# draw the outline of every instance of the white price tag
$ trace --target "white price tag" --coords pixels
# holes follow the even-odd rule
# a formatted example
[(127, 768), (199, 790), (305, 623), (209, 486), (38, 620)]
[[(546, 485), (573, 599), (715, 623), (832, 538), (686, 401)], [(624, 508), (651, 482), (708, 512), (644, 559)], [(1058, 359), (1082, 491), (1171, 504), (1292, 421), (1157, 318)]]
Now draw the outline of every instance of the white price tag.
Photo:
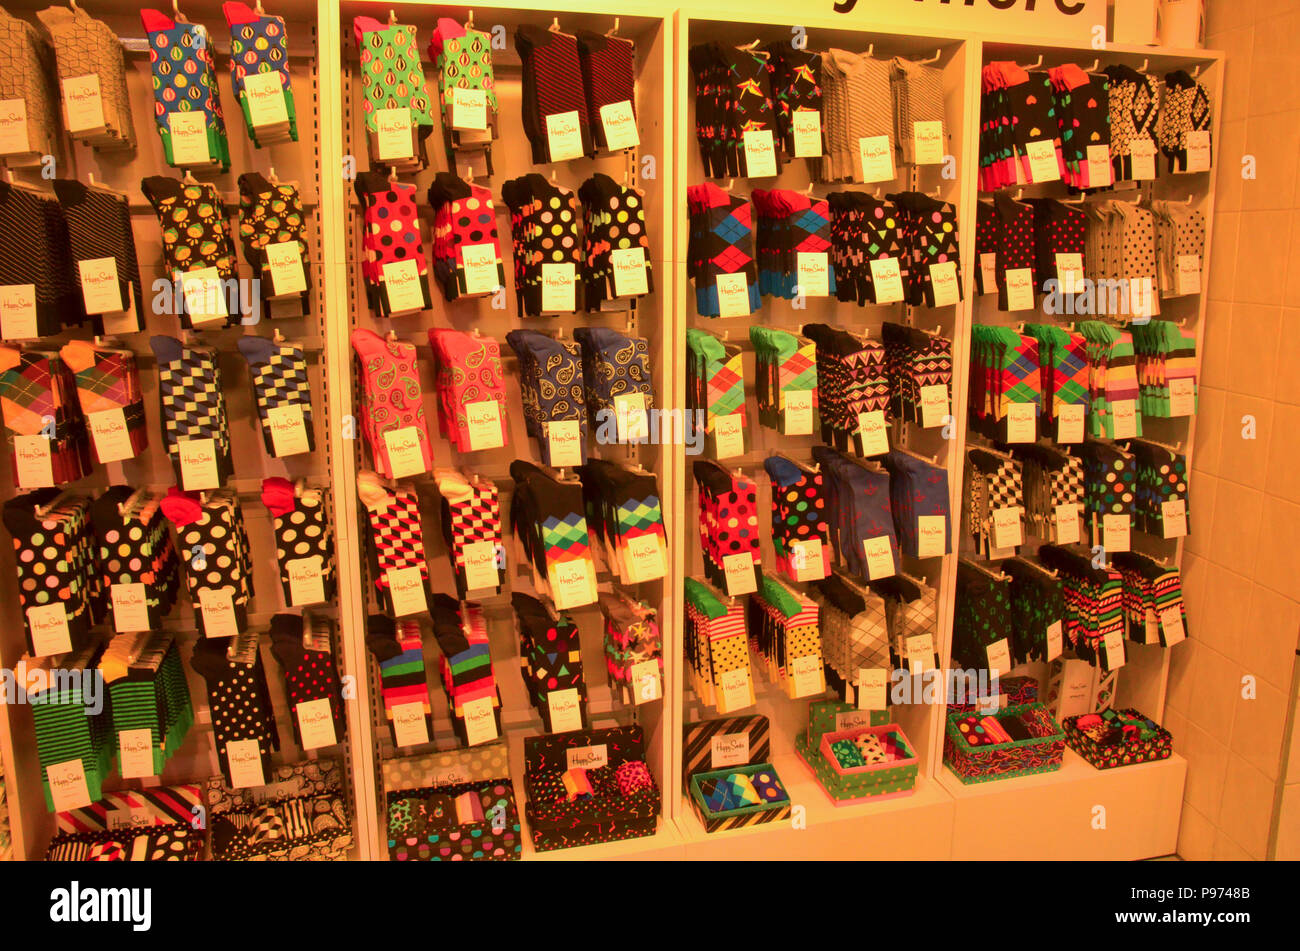
[(943, 516), (918, 516), (918, 549), (917, 554), (919, 558), (936, 557), (944, 555), (947, 550), (947, 519)]
[(995, 252), (985, 252), (980, 255), (981, 294), (985, 295), (997, 293), (997, 256)]
[(904, 290), (902, 286), (899, 259), (892, 257), (870, 259), (870, 267), (874, 292), (874, 303), (881, 304), (899, 302), (904, 299)]
[(390, 597), (395, 617), (403, 617), (427, 612), (428, 608), (421, 571), (419, 565), (400, 568), (390, 568), (385, 571), (385, 577), (388, 583)]
[(606, 744), (598, 744), (589, 746), (569, 748), (566, 752), (566, 765), (568, 769), (578, 769), (591, 770), (600, 769), (608, 766), (608, 748)]
[(254, 739), (230, 740), (226, 745), (226, 752), (230, 773), (231, 787), (236, 788), (260, 787), (266, 784), (263, 762), (258, 740)]
[(36, 338), (40, 336), (38, 328), (34, 284), (0, 286), (0, 335), (6, 340), (20, 340)]
[[(301, 255), (301, 248), (297, 238), (266, 245), (267, 265), (275, 295), (280, 296), (304, 293), (307, 289), (306, 276)], [(391, 300), (394, 290), (393, 284), (389, 283), (388, 288)], [(422, 306), (422, 300), (416, 305), (417, 309)], [(387, 269), (384, 278), (389, 281)], [(418, 283), (415, 292), (419, 295)], [(408, 262), (415, 268), (415, 262)], [(415, 276), (418, 282), (418, 269)]]
[(547, 700), (551, 723), (551, 733), (558, 733), (575, 731), (583, 728), (580, 697), (576, 687), (547, 692)]
[(611, 151), (627, 149), (639, 145), (639, 132), (637, 127), (632, 103), (627, 100), (602, 105), (599, 110), (607, 149)]
[(554, 162), (566, 161), (583, 157), (583, 147), (579, 114), (577, 110), (545, 116), (545, 120), (549, 149), (549, 161)]
[(825, 692), (825, 683), (823, 666), (820, 656), (813, 654), (809, 654), (794, 658), (791, 665), (794, 684), (794, 698), (808, 697)]
[(889, 536), (878, 536), (864, 540), (863, 543), (869, 579), (874, 580), (881, 578), (893, 576), (895, 572), (891, 541)]
[(797, 251), (797, 273), (798, 293), (805, 297), (825, 297), (829, 295), (829, 276), (830, 266), (827, 252), (811, 252)]
[(1107, 555), (1119, 553), (1131, 551), (1131, 525), (1129, 516), (1120, 514), (1104, 514), (1103, 519), (1103, 546)]
[(202, 111), (168, 112), (167, 119), (170, 137), (172, 165), (176, 167), (208, 164), (211, 160), (211, 156), (207, 134), (206, 116)]
[(472, 89), (453, 87), (451, 91), (451, 113), (453, 129), (474, 130), (487, 130), (487, 98), (485, 89)]
[(60, 812), (70, 811), (91, 805), (92, 801), (88, 788), (82, 761), (78, 758), (64, 762), (47, 765), (46, 772), (54, 811)]
[(330, 699), (327, 697), (314, 700), (299, 702), (294, 709), (299, 725), (299, 731), (303, 750), (310, 750), (334, 745), (338, 742)]
[(1022, 520), (1022, 507), (1015, 506), (995, 509), (992, 514), (993, 540), (993, 547), (997, 549), (1007, 549), (1019, 546), (1023, 543)]
[(498, 737), (495, 710), (492, 697), (482, 697), (463, 704), (462, 710), (466, 732), (467, 746), (474, 746), (493, 741)]
[(1181, 538), (1187, 536), (1187, 515), (1185, 498), (1161, 502), (1161, 509), (1163, 532), (1163, 537), (1167, 539)]
[(1182, 617), (1182, 610), (1179, 604), (1160, 611), (1160, 623), (1164, 636), (1164, 645), (1169, 648), (1185, 639), (1186, 635)]
[(153, 743), (151, 729), (118, 730), (118, 749), (119, 771), (122, 778), (135, 778), (152, 777), (155, 773), (153, 757)]
[(31, 151), (27, 127), (27, 112), (25, 100), (21, 98), (0, 100), (0, 155), (21, 155)]
[(790, 559), (795, 581), (809, 581), (820, 580), (826, 577), (826, 568), (824, 563), (822, 543), (819, 538), (792, 541)]
[(1087, 188), (1096, 188), (1113, 185), (1113, 172), (1110, 157), (1110, 150), (1109, 145), (1088, 145), (1086, 152), (1086, 161), (1088, 176)]
[(1004, 637), (987, 646), (986, 651), (987, 663), (990, 673), (1001, 676), (1012, 669), (1012, 662), (1009, 641)]
[(884, 710), (888, 708), (888, 699), (887, 688), (889, 680), (889, 670), (882, 668), (859, 668), (857, 675), (857, 707), (861, 710)]
[(278, 459), (311, 451), (302, 404), (284, 404), (267, 408), (267, 424), (270, 430), (274, 454)]
[(500, 578), (497, 562), (496, 543), (488, 540), (467, 543), (461, 548), (467, 592), (496, 588)]
[(960, 289), (958, 281), (957, 264), (953, 261), (946, 261), (928, 265), (935, 308), (950, 305), (958, 303), (960, 299)]
[(542, 295), (541, 310), (546, 313), (568, 313), (576, 310), (576, 275), (574, 262), (544, 263), (542, 267)]
[(646, 534), (629, 539), (626, 544), (627, 566), (628, 572), (627, 581), (634, 584), (645, 582), (664, 577), (666, 573), (665, 547), (659, 534)]
[(291, 606), (296, 607), (323, 603), (326, 599), (320, 556), (311, 556), (303, 558), (286, 560), (285, 569), (289, 582)]
[(1111, 405), (1113, 416), (1113, 439), (1118, 440), (1129, 439), (1137, 437), (1136, 401), (1131, 399), (1114, 401)]
[(220, 273), (216, 267), (205, 267), (180, 273), (183, 301), (191, 324), (196, 327), (217, 322), (226, 322), (227, 312)]
[(505, 445), (504, 435), (500, 412), (500, 404), (494, 398), (465, 404), (466, 424), (470, 451), (474, 451), (501, 448)]
[(1185, 145), (1187, 158), (1185, 171), (1190, 172), (1208, 171), (1211, 165), (1210, 134), (1209, 130), (1195, 130), (1187, 132)]
[(146, 588), (143, 583), (115, 583), (110, 585), (110, 594), (113, 610), (114, 627), (116, 633), (132, 633), (151, 630), (149, 619)]
[(1157, 151), (1154, 141), (1148, 138), (1135, 138), (1131, 143), (1130, 149), (1131, 171), (1131, 180), (1152, 180), (1156, 178), (1156, 157)]
[(15, 434), (13, 439), (18, 487), (25, 488), (39, 488), (52, 487), (54, 483), (50, 445), (51, 441), (43, 435), (33, 435)]
[(1145, 318), (1149, 319), (1154, 313), (1154, 281), (1149, 277), (1134, 277), (1129, 279), (1128, 285), (1129, 293), (1129, 313), (1135, 319)]
[(895, 176), (893, 161), (893, 149), (887, 135), (860, 138), (858, 142), (860, 163), (862, 168), (862, 181), (866, 183), (892, 180)]
[(1006, 270), (1005, 275), (1007, 302), (1008, 311), (1032, 310), (1035, 305), (1035, 298), (1033, 278), (1033, 272), (1031, 268), (1011, 268)]
[(1080, 507), (1078, 503), (1064, 503), (1056, 506), (1054, 511), (1056, 532), (1055, 543), (1059, 545), (1065, 545), (1080, 542)]
[(1037, 435), (1037, 424), (1036, 405), (1032, 403), (1017, 403), (1007, 404), (1007, 443), (1032, 443), (1036, 441)]
[(379, 161), (383, 162), (413, 158), (412, 116), (408, 107), (375, 110), (376, 140)]
[(30, 607), (26, 609), (26, 614), (34, 655), (38, 657), (67, 653), (72, 650), (68, 620), (64, 603), (60, 600), (50, 604)]
[(1121, 631), (1110, 631), (1104, 637), (1103, 643), (1105, 656), (1105, 669), (1110, 670), (1116, 670), (1126, 665), (1126, 649)]
[(648, 441), (650, 433), (648, 413), (646, 407), (645, 393), (635, 392), (616, 395), (614, 399), (615, 418), (620, 437), (629, 442)]
[(615, 295), (620, 298), (641, 296), (649, 292), (644, 247), (634, 247), (625, 249), (611, 250), (610, 257)]
[(427, 472), (421, 445), (420, 431), (417, 427), (408, 426), (386, 431), (383, 435), (390, 478), (397, 479), (420, 474)]
[(255, 129), (287, 124), (289, 122), (282, 74), (277, 70), (267, 72), (247, 73), (244, 78), (243, 85), (244, 98), (248, 104), (251, 123)]
[(1039, 183), (1060, 180), (1060, 170), (1054, 141), (1049, 139), (1029, 141), (1026, 146), (1026, 152), (1030, 166), (1030, 178), (1033, 183)]
[(634, 663), (630, 669), (630, 687), (633, 693), (634, 704), (638, 705), (662, 698), (662, 681), (659, 661), (654, 659)]
[(728, 596), (734, 597), (753, 592), (757, 590), (756, 577), (753, 554), (748, 552), (723, 556), (723, 565)]
[(719, 712), (730, 713), (750, 705), (754, 702), (750, 671), (748, 665), (722, 674), (720, 680), (721, 702), (719, 706)]
[(928, 669), (934, 669), (934, 648), (932, 635), (928, 633), (909, 636), (905, 642), (905, 651), (909, 669), (912, 674), (918, 674)]
[(215, 439), (209, 438), (182, 440), (177, 442), (178, 454), (181, 466), (181, 479), (183, 488), (187, 491), (197, 491), (219, 488), (220, 484), (217, 462), (217, 453)]
[(716, 459), (721, 460), (744, 455), (744, 432), (743, 419), (740, 413), (734, 413), (721, 417), (717, 417), (714, 421), (714, 434), (716, 447)]
[(135, 454), (132, 446), (124, 412), (120, 407), (86, 413), (85, 417), (91, 434), (97, 460), (100, 464), (132, 458)]
[(422, 310), (424, 306), (424, 290), (416, 259), (386, 262), (381, 266), (382, 278), (387, 295), (391, 313), (396, 314)]
[(463, 245), (460, 250), (465, 279), (466, 295), (493, 294), (499, 285), (497, 246), (493, 242), (474, 245)]
[(920, 392), (922, 428), (933, 428), (943, 425), (949, 414), (949, 401), (948, 386), (944, 384), (934, 384), (921, 387)]
[(1199, 254), (1177, 256), (1176, 291), (1178, 295), (1192, 295), (1201, 293), (1201, 259)]
[(863, 455), (869, 457), (887, 454), (890, 450), (887, 433), (887, 424), (882, 409), (858, 413), (858, 429)]
[(738, 272), (727, 274), (718, 274), (715, 278), (719, 304), (719, 316), (724, 318), (749, 315), (752, 311), (747, 279), (745, 273)]
[(1084, 430), (1086, 406), (1082, 404), (1060, 404), (1056, 405), (1057, 421), (1057, 443), (1062, 444), (1076, 444), (1084, 441)]
[[(405, 747), (428, 743), (430, 740), (425, 713), (425, 705), (421, 700), (409, 703), (396, 705), (392, 709), (392, 719), (396, 745), (400, 747)], [(467, 712), (471, 703), (466, 703), (464, 708)], [(483, 698), (490, 706), (491, 698)], [(467, 727), (469, 720), (468, 714), (466, 715)]]
[(1182, 417), (1194, 415), (1195, 409), (1196, 384), (1194, 379), (1190, 377), (1181, 377), (1167, 380), (1170, 394), (1170, 417)]
[(1050, 662), (1059, 657), (1063, 652), (1063, 637), (1062, 622), (1058, 620), (1049, 625), (1046, 632), (1047, 650), (1046, 661)]
[(913, 121), (914, 155), (916, 165), (939, 164), (944, 163), (944, 149), (943, 122), (939, 120)]
[[(710, 743), (710, 767), (715, 770), (727, 767), (748, 764), (750, 757), (749, 733), (731, 733), (712, 737)], [(743, 671), (746, 685), (748, 684), (748, 671)]]
[(817, 110), (802, 108), (792, 113), (792, 127), (794, 143), (794, 158), (820, 158), (823, 154), (821, 112)]
[(120, 286), (118, 280), (117, 261), (112, 257), (77, 261), (79, 280), (85, 308), (87, 314), (115, 313), (124, 309)]
[(553, 564), (547, 568), (551, 583), (552, 599), (556, 607), (562, 610), (594, 603), (596, 599), (595, 587), (591, 578), (592, 563), (585, 558)]
[(585, 457), (580, 421), (575, 419), (550, 421), (546, 426), (550, 464), (554, 468), (576, 467), (582, 465)]
[(232, 637), (240, 634), (233, 598), (233, 592), (229, 589), (218, 589), (204, 588), (199, 591), (199, 609), (202, 616), (205, 637)]
[(794, 390), (780, 393), (783, 405), (785, 428), (785, 435), (810, 435), (813, 431), (813, 392), (808, 390)]
[(777, 167), (773, 134), (771, 130), (748, 130), (743, 133), (743, 145), (746, 162), (746, 173), (749, 178), (777, 176)]
[(1055, 253), (1055, 263), (1058, 282), (1060, 291), (1065, 294), (1074, 294), (1084, 292), (1084, 273), (1081, 253)]

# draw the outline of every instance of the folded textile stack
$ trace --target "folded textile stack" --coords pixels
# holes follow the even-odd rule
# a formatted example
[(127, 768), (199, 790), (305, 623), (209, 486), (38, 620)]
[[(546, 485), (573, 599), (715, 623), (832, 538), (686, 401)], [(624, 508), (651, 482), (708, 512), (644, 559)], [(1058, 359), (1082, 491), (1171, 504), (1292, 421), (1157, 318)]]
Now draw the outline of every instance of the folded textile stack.
[(685, 581), (685, 653), (691, 676), (691, 684), (701, 702), (717, 708), (718, 713), (725, 714), (753, 705), (755, 698), (742, 601), (725, 598), (705, 583), (687, 577)]
[(439, 662), (440, 681), (452, 713), (453, 729), (463, 745), (472, 746), (493, 740), (501, 735), (501, 700), (492, 665), (487, 626), (480, 607), (476, 602), (458, 602), (448, 596), (439, 594), (435, 596), (431, 612), (434, 636), (441, 651)]
[(745, 389), (741, 350), (737, 345), (727, 343), (707, 331), (691, 328), (686, 331), (687, 357), (687, 409), (696, 444), (703, 440), (706, 453), (713, 459), (723, 459), (745, 454), (746, 447)]
[(31, 349), (22, 351), (0, 346), (0, 401), (14, 484), (22, 488), (44, 488), (73, 482), (92, 472), (91, 450), (74, 374), (59, 352)]
[(773, 429), (784, 435), (812, 435), (818, 413), (817, 364), (813, 340), (780, 329), (754, 325), (750, 327), (749, 336), (756, 355), (755, 384), (760, 424)]

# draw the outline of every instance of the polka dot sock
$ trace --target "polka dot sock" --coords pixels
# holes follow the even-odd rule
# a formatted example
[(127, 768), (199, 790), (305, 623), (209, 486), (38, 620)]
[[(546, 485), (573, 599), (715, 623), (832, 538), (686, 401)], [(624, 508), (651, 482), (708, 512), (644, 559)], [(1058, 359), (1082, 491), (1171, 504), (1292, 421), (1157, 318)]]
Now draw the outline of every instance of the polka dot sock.
[[(378, 172), (365, 172), (357, 175), (354, 186), (363, 207), (363, 249), (366, 255), (361, 267), (366, 286), (367, 298), (373, 313), (383, 317), (429, 309), (431, 305), (427, 263), (421, 238), (415, 186), (398, 182)], [(399, 283), (407, 290), (395, 290)]]
[(706, 577), (713, 585), (726, 590), (724, 563), (727, 557), (750, 553), (757, 568), (760, 561), (760, 549), (757, 507), (757, 487), (752, 480), (732, 472), (719, 463), (707, 460), (693, 462), (693, 472), (697, 487), (697, 504), (700, 532), (700, 543), (704, 556)]
[[(296, 614), (275, 614), (271, 620), (272, 653), (282, 669), (291, 716), (294, 741), (301, 747), (302, 740), (296, 707), (301, 703), (324, 699), (329, 701), (335, 736), (341, 741), (346, 736), (346, 722), (342, 700), (342, 689), (332, 650), (308, 649), (303, 642), (304, 617)], [(313, 619), (325, 623), (327, 637), (332, 640), (332, 627), (326, 618)]]
[[(325, 494), (322, 490), (277, 477), (263, 479), (261, 494), (262, 503), (272, 512), (277, 548), (277, 557), (285, 605), (295, 606), (333, 601), (336, 585), (336, 576), (332, 525)], [(295, 600), (293, 578), (306, 568), (321, 576), (319, 599)]]
[(634, 310), (640, 294), (632, 294), (624, 287), (621, 294), (615, 278), (613, 253), (641, 249), (644, 261), (647, 293), (654, 290), (650, 248), (644, 213), (644, 194), (636, 189), (622, 185), (605, 175), (597, 173), (583, 183), (578, 193), (583, 205), (583, 242), (581, 275), (585, 310), (589, 312)]
[[(486, 296), (505, 286), (504, 265), (497, 232), (495, 207), (491, 191), (484, 187), (466, 182), (449, 173), (438, 173), (428, 189), (428, 200), (434, 211), (432, 249), (433, 270), (448, 302), (463, 297)], [(486, 261), (486, 265), (468, 267), (466, 261)]]
[(239, 500), (233, 492), (219, 490), (203, 495), (181, 492), (172, 486), (161, 503), (162, 510), (175, 528), (177, 543), (185, 568), (185, 575), (198, 629), (206, 635), (205, 613), (201, 608), (205, 596), (229, 597), (233, 607), (235, 628), (241, 632), (248, 626), (248, 609), (253, 596), (252, 557)]
[(583, 249), (579, 239), (577, 199), (573, 191), (539, 174), (533, 173), (504, 183), (502, 193), (511, 214), (511, 229), (516, 296), (520, 313), (525, 316), (542, 315), (544, 265), (572, 264), (575, 280), (583, 271)]
[(206, 681), (214, 738), (223, 775), (229, 784), (234, 784), (228, 753), (228, 744), (239, 740), (256, 740), (260, 752), (263, 778), (271, 776), (271, 755), (281, 748), (275, 721), (275, 714), (259, 649), (250, 665), (227, 658), (228, 638), (202, 638), (195, 644), (190, 665)]

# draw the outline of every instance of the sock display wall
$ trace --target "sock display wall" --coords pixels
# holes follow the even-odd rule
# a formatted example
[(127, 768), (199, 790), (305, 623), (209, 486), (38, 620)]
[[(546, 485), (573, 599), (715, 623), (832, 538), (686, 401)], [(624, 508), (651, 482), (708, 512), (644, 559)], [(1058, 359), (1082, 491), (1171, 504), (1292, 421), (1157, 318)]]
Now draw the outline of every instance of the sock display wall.
[[(0, 40), (20, 50), (55, 31), (49, 79), (0, 77), (0, 100), (24, 101), (24, 136), (0, 135), (0, 285), (35, 288), (33, 306), (4, 304), (0, 378), (6, 425), (0, 664), (100, 668), (108, 682), (105, 714), (79, 720), (58, 704), (0, 706), (4, 785), (16, 858), (140, 857), (437, 859), (1146, 856), (1172, 851), (1185, 768), (1160, 729), (1170, 652), (1187, 636), (1175, 578), (1184, 535), (1199, 528), (1188, 485), (1211, 234), (1222, 60), (1216, 52), (1039, 44), (800, 11), (798, 43), (788, 14), (605, 4), (285, 3), (253, 8), (202, 0), (174, 15), (8, 5)], [(1046, 280), (1151, 279), (1150, 322), (1044, 311)], [(998, 668), (1010, 720), (935, 702), (933, 669)], [(155, 280), (260, 279), (255, 310), (194, 293), (168, 307)], [(1141, 756), (1119, 764), (1104, 741), (1112, 727), (1146, 735)], [(1048, 103), (1070, 132), (1010, 136)], [(161, 823), (130, 842), (109, 830), (129, 812)], [(103, 122), (88, 123), (80, 100), (96, 76)], [(186, 834), (181, 813), (202, 803), (209, 828)], [(1005, 747), (953, 746), (955, 738), (986, 730)], [(1086, 813), (1106, 803), (1110, 832), (1091, 836)], [(132, 306), (80, 320), (101, 297)], [(50, 530), (67, 539), (68, 557), (46, 552)], [(256, 715), (232, 717), (230, 697), (248, 698)], [(76, 261), (116, 268), (112, 282)], [(123, 531), (141, 550), (113, 553)]]

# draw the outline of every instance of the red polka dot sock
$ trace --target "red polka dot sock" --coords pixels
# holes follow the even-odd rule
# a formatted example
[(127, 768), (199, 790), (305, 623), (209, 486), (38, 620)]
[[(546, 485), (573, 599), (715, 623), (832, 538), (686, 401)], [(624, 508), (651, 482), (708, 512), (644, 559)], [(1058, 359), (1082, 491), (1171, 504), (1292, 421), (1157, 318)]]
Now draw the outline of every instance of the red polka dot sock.
[(363, 248), (366, 256), (361, 264), (371, 310), (383, 317), (429, 309), (431, 305), (427, 264), (420, 233), (415, 186), (398, 182), (378, 172), (366, 172), (357, 175), (354, 185), (363, 207)]
[[(342, 689), (332, 649), (323, 650), (305, 647), (304, 642), (304, 615), (281, 613), (271, 617), (272, 653), (281, 666), (291, 713), (292, 728), (295, 742), (302, 747), (302, 739), (297, 708), (301, 703), (324, 699), (329, 701), (335, 736), (341, 741), (345, 737), (346, 723), (342, 700)], [(329, 645), (332, 640), (332, 625), (324, 618), (313, 618), (313, 623), (323, 623), (323, 645)]]
[(490, 189), (468, 183), (449, 173), (439, 173), (429, 187), (428, 198), (434, 210), (432, 259), (435, 275), (448, 302), (466, 296), (486, 296), (505, 286), (504, 265), (497, 232), (495, 206)]

